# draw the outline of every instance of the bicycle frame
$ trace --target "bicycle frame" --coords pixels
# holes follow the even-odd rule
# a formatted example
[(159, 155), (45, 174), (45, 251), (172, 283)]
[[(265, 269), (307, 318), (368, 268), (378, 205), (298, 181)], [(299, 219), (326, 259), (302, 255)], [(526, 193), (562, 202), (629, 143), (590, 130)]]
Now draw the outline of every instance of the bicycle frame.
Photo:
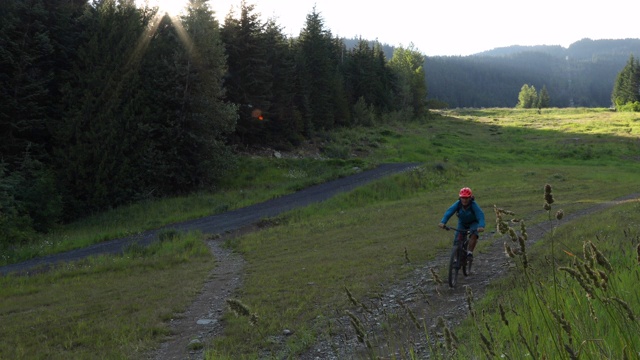
[[(464, 276), (468, 276), (471, 270), (472, 258), (468, 258), (467, 253), (467, 247), (468, 247), (470, 231), (468, 230), (461, 231), (461, 230), (454, 229), (457, 233), (457, 245), (453, 247), (451, 254), (449, 266), (449, 286), (453, 288), (457, 283), (457, 276), (460, 269), (462, 268)], [(453, 229), (445, 225), (444, 230), (451, 230)]]

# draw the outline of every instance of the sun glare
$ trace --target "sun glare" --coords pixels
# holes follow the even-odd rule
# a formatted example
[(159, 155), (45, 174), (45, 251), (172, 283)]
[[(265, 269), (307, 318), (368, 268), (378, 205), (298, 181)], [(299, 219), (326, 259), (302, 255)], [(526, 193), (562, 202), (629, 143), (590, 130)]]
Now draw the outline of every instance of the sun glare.
[(186, 6), (186, 0), (138, 0), (138, 3), (143, 6), (147, 4), (151, 7), (158, 7), (159, 11), (159, 14), (164, 15), (165, 13), (173, 17), (181, 14), (185, 10)]

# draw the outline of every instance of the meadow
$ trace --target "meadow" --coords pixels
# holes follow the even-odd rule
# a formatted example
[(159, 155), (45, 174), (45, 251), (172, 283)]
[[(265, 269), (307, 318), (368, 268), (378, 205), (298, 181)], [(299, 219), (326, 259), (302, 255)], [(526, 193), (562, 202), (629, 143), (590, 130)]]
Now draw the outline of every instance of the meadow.
[[(488, 231), (498, 231), (493, 205), (516, 213), (529, 226), (555, 226), (551, 235), (514, 255), (514, 271), (493, 283), (484, 299), (475, 299), (474, 310), (465, 323), (449, 331), (457, 334), (458, 343), (433, 338), (432, 356), (446, 358), (492, 357), (521, 358), (634, 358), (640, 354), (638, 313), (640, 301), (635, 284), (640, 280), (638, 250), (640, 204), (633, 202), (565, 224), (551, 220), (558, 208), (568, 215), (597, 204), (636, 192), (640, 183), (640, 114), (581, 108), (533, 110), (512, 109), (452, 110), (433, 112), (428, 118), (410, 123), (384, 122), (373, 128), (346, 129), (323, 135), (332, 159), (243, 159), (239, 174), (212, 193), (119, 208), (64, 227), (51, 236), (3, 255), (5, 263), (63, 250), (253, 203), (383, 162), (419, 162), (424, 165), (411, 172), (394, 175), (318, 204), (282, 214), (266, 229), (229, 240), (225, 244), (241, 254), (247, 263), (238, 301), (257, 317), (256, 322), (230, 312), (224, 315), (225, 335), (206, 345), (207, 359), (295, 358), (311, 346), (318, 336), (331, 333), (330, 318), (353, 307), (344, 289), (360, 300), (408, 276), (416, 267), (449, 249), (451, 239), (436, 226), (461, 187), (470, 186), (487, 215)], [(188, 306), (216, 261), (207, 251), (205, 234), (176, 235), (147, 249), (131, 248), (124, 257), (104, 256), (28, 277), (0, 277), (2, 292), (0, 296), (0, 358), (86, 358), (99, 352), (101, 358), (141, 358), (167, 335), (167, 320)], [(556, 200), (548, 211), (543, 209), (545, 184), (552, 184)], [(292, 329), (292, 336), (275, 341), (284, 329)]]

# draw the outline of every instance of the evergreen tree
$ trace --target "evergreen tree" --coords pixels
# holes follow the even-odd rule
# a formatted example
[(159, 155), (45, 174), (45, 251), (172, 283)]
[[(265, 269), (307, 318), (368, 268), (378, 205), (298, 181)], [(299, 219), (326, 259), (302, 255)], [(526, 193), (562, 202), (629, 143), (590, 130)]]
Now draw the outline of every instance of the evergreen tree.
[(307, 15), (305, 24), (296, 43), (297, 47), (298, 76), (300, 83), (300, 93), (297, 106), (304, 112), (305, 122), (305, 135), (309, 136), (317, 129), (330, 129), (334, 127), (335, 121), (335, 111), (332, 92), (336, 87), (335, 78), (337, 65), (332, 54), (333, 45), (331, 32), (324, 27), (324, 20), (314, 7), (311, 13)]
[(54, 99), (50, 96), (49, 89), (54, 76), (54, 70), (52, 66), (52, 58), (55, 50), (47, 26), (49, 14), (41, 0), (2, 0), (0, 4), (0, 99), (0, 154), (2, 160), (8, 163), (10, 170), (15, 169), (28, 146), (34, 157), (41, 158), (45, 155), (45, 147), (48, 141), (47, 120), (50, 115), (49, 111)]
[(352, 105), (362, 101), (366, 104), (373, 106), (378, 112), (388, 111), (393, 109), (393, 73), (388, 64), (381, 44), (376, 41), (371, 47), (371, 42), (360, 38), (357, 42), (356, 46), (347, 52), (346, 60), (343, 69), (344, 76), (349, 100)]
[(138, 40), (145, 31), (150, 16), (135, 7), (132, 3), (104, 0), (95, 2), (87, 8), (80, 20), (84, 31), (81, 45), (78, 50), (78, 60), (75, 64), (73, 77), (77, 80), (65, 89), (62, 96), (67, 110), (55, 125), (55, 163), (59, 176), (65, 190), (66, 214), (69, 218), (125, 203), (139, 195), (140, 177), (143, 173), (137, 171), (135, 162), (131, 162), (131, 155), (136, 153), (136, 138), (138, 126), (135, 116), (130, 107), (141, 88), (136, 65)]
[(617, 109), (619, 109), (625, 105), (632, 103), (639, 102), (640, 100), (640, 62), (631, 55), (627, 63), (617, 76), (612, 93), (612, 102)]
[(288, 40), (274, 20), (270, 19), (266, 25), (264, 44), (267, 50), (266, 57), (268, 65), (271, 71), (273, 81), (272, 88), (272, 102), (271, 110), (265, 120), (268, 131), (268, 140), (274, 147), (286, 147), (298, 145), (303, 140), (304, 126), (301, 113), (298, 109), (295, 102), (298, 84), (295, 72), (296, 68), (295, 58), (292, 41)]
[(540, 109), (544, 108), (548, 108), (550, 103), (550, 97), (546, 87), (546, 85), (543, 85), (542, 89), (541, 89), (537, 99), (537, 108)]
[(234, 164), (233, 156), (226, 140), (235, 129), (237, 118), (237, 107), (224, 101), (223, 77), (227, 70), (223, 45), (220, 34), (220, 28), (206, 0), (190, 0), (187, 13), (182, 20), (187, 38), (176, 54), (176, 68), (178, 72), (176, 92), (180, 100), (181, 111), (175, 114), (179, 132), (172, 135), (174, 144), (172, 149), (177, 155), (164, 179), (173, 181), (172, 193), (180, 193), (192, 191), (213, 185), (223, 177)]
[(239, 107), (239, 117), (236, 132), (244, 144), (263, 142), (265, 124), (263, 120), (270, 117), (273, 81), (271, 70), (268, 63), (266, 41), (264, 30), (265, 25), (259, 21), (260, 14), (255, 12), (255, 5), (249, 5), (243, 0), (240, 6), (239, 18), (235, 19), (232, 11), (225, 17), (225, 23), (221, 30), (222, 40), (226, 49), (228, 68), (225, 84), (227, 99)]

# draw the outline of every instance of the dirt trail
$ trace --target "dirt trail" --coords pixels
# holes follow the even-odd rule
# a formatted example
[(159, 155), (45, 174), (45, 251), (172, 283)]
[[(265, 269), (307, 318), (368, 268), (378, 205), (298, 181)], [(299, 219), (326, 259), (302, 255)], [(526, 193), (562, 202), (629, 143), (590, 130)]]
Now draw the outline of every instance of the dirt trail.
[[(432, 278), (430, 269), (440, 270), (448, 268), (449, 254), (445, 252), (414, 271), (411, 276), (385, 290), (383, 295), (363, 302), (371, 312), (361, 311), (355, 312), (365, 328), (369, 330), (368, 337), (375, 340), (374, 345), (376, 353), (384, 358), (406, 358), (405, 349), (387, 349), (389, 333), (380, 326), (395, 314), (409, 322), (408, 309), (414, 314), (420, 324), (424, 324), (430, 332), (435, 327), (437, 318), (442, 317), (450, 328), (456, 325), (468, 314), (466, 287), (470, 288), (474, 299), (479, 299), (484, 295), (489, 284), (506, 273), (512, 266), (504, 251), (504, 242), (509, 240), (507, 236), (500, 237), (493, 234), (484, 234), (480, 240), (492, 243), (480, 252), (476, 251), (472, 276), (466, 277), (460, 275), (455, 289), (448, 288), (447, 279), (441, 279), (444, 284), (437, 286)], [(299, 359), (310, 360), (364, 359), (369, 357), (364, 345), (358, 340), (349, 318), (345, 317), (332, 319), (334, 336), (330, 339), (322, 338)], [(416, 329), (412, 322), (403, 327), (395, 328), (393, 338), (403, 340), (399, 345), (412, 344), (418, 358), (429, 359), (429, 345), (426, 341), (424, 329)], [(634, 193), (618, 199), (581, 210), (564, 217), (561, 222), (565, 223), (580, 217), (589, 215), (626, 201), (640, 201), (640, 193)], [(533, 244), (548, 232), (551, 228), (539, 225), (527, 227), (528, 244)]]
[[(411, 276), (383, 291), (381, 296), (364, 301), (371, 313), (356, 312), (370, 332), (370, 338), (376, 338), (379, 345), (376, 350), (379, 354), (395, 354), (396, 358), (403, 358), (400, 350), (385, 348), (385, 331), (379, 325), (394, 312), (405, 319), (408, 307), (428, 329), (434, 328), (436, 319), (441, 316), (451, 326), (461, 319), (460, 314), (467, 314), (465, 286), (469, 286), (475, 299), (483, 297), (488, 284), (506, 273), (511, 265), (504, 253), (503, 244), (506, 238), (484, 233), (480, 241), (491, 241), (490, 245), (475, 256), (473, 274), (469, 277), (461, 277), (456, 289), (450, 289), (446, 283), (437, 287), (430, 274), (430, 269), (442, 269), (447, 267), (449, 254), (443, 253), (433, 260), (414, 270)], [(204, 350), (189, 351), (189, 343), (197, 338), (205, 347), (208, 341), (221, 334), (223, 330), (219, 320), (225, 309), (224, 300), (241, 286), (243, 259), (219, 246), (223, 240), (257, 229), (248, 227), (236, 232), (227, 234), (223, 238), (211, 241), (210, 246), (219, 262), (200, 294), (184, 315), (172, 321), (171, 328), (175, 335), (151, 355), (152, 359), (187, 359), (200, 360), (204, 358)], [(368, 358), (365, 347), (359, 342), (347, 316), (337, 317), (332, 319), (334, 337), (329, 338), (325, 336), (318, 339), (310, 350), (298, 357), (302, 360), (335, 360)], [(424, 330), (417, 330), (410, 325), (394, 335), (413, 345), (419, 358), (428, 358), (428, 345), (425, 340)], [(591, 207), (566, 216), (563, 222), (567, 222), (579, 217), (589, 215), (628, 200), (640, 201), (640, 194), (633, 194)], [(527, 228), (530, 244), (542, 238), (549, 229), (541, 225)], [(198, 320), (214, 320), (210, 325), (197, 325)]]
[[(207, 242), (217, 262), (199, 295), (183, 314), (178, 314), (169, 324), (172, 334), (159, 348), (146, 355), (150, 359), (189, 359), (200, 360), (204, 358), (204, 347), (224, 330), (220, 318), (226, 310), (226, 299), (230, 298), (241, 287), (244, 261), (240, 256), (221, 246), (224, 240), (258, 229), (254, 224), (261, 218), (274, 216), (281, 212), (326, 199), (342, 191), (347, 191), (384, 176), (413, 168), (417, 164), (390, 164), (355, 175), (323, 184), (251, 207), (171, 226), (181, 230), (199, 229), (206, 233), (223, 234), (220, 238)], [(415, 269), (410, 277), (386, 289), (376, 289), (381, 295), (366, 301), (371, 314), (360, 314), (372, 336), (377, 333), (378, 344), (383, 344), (384, 331), (379, 327), (384, 317), (394, 313), (405, 316), (408, 308), (431, 329), (439, 315), (453, 326), (461, 314), (466, 314), (465, 285), (470, 287), (475, 299), (482, 297), (488, 284), (504, 274), (509, 269), (509, 263), (503, 252), (503, 239), (486, 233), (481, 241), (491, 241), (491, 245), (475, 256), (473, 275), (469, 277), (460, 279), (456, 289), (449, 289), (447, 285), (435, 286), (430, 274), (430, 269), (441, 269), (447, 266), (448, 254), (444, 253), (433, 260)], [(298, 358), (304, 360), (317, 360), (367, 358), (363, 345), (358, 342), (348, 317), (336, 317), (331, 319), (335, 336), (328, 338), (324, 336), (318, 339), (311, 349)], [(132, 242), (144, 244), (153, 241), (158, 229), (125, 239), (119, 239), (88, 248), (0, 268), (0, 274), (5, 275), (12, 272), (27, 273), (38, 267), (48, 267), (62, 261), (71, 261), (87, 256), (111, 252), (116, 253)], [(428, 345), (425, 341), (423, 330), (407, 327), (396, 336), (412, 343), (420, 358), (428, 358)], [(579, 217), (589, 215), (628, 200), (639, 200), (640, 194), (636, 193), (565, 216), (564, 223)], [(549, 229), (535, 226), (527, 229), (530, 243), (540, 239)], [(378, 348), (376, 352), (394, 354), (402, 358), (401, 353), (394, 349)]]

